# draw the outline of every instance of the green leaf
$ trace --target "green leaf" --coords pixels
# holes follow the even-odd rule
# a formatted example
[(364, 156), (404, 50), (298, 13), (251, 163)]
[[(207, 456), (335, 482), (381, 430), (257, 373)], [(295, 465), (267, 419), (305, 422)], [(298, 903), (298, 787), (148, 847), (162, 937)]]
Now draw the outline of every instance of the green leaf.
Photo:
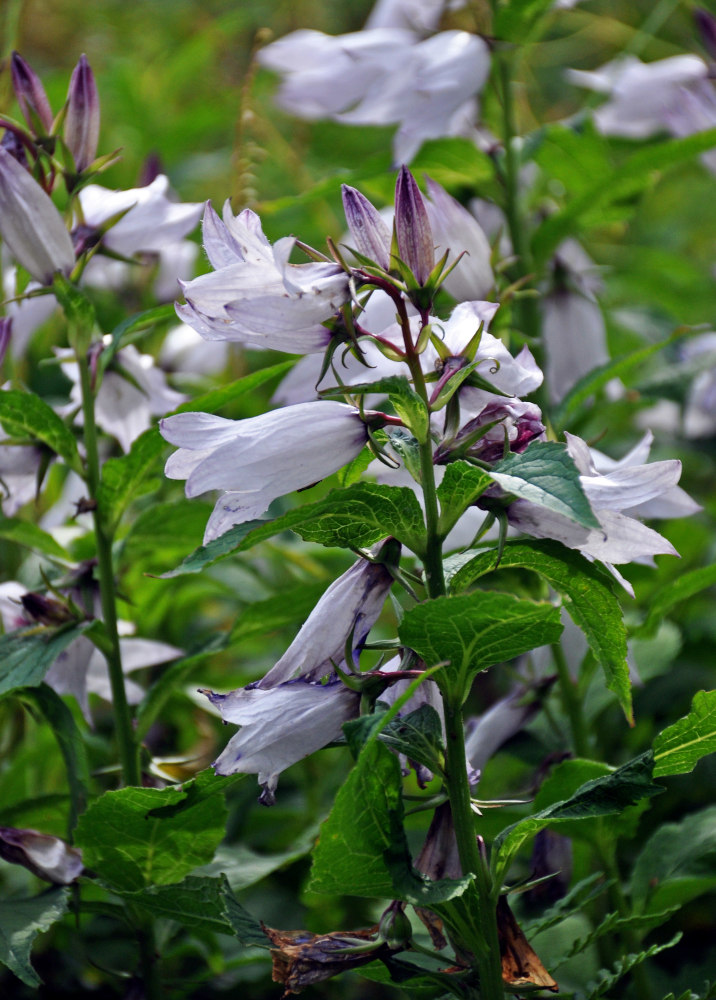
[(374, 483), (357, 483), (343, 490), (334, 490), (321, 500), (292, 510), (272, 521), (254, 521), (236, 526), (218, 538), (197, 549), (174, 570), (163, 574), (164, 578), (198, 572), (229, 555), (243, 551), (283, 531), (293, 530), (306, 540), (329, 546), (356, 548), (370, 545), (389, 535), (393, 535), (416, 553), (423, 551), (425, 530), (422, 512), (414, 493), (410, 488), (386, 486)]
[(236, 899), (224, 874), (217, 877), (189, 876), (179, 883), (164, 885), (153, 885), (135, 892), (122, 892), (122, 897), (154, 916), (172, 920), (193, 931), (205, 931), (225, 934), (237, 938), (244, 947), (257, 947), (270, 948), (271, 944), (257, 920), (242, 907)]
[(29, 899), (10, 899), (0, 903), (0, 962), (10, 969), (12, 973), (28, 986), (36, 988), (41, 985), (42, 981), (30, 963), (30, 954), (33, 942), (37, 934), (47, 930), (67, 912), (68, 889), (58, 887), (43, 893), (39, 896)]
[(265, 635), (283, 626), (303, 623), (327, 588), (327, 583), (323, 581), (319, 583), (304, 583), (296, 587), (287, 588), (282, 593), (246, 606), (239, 611), (238, 619), (230, 634), (229, 645), (233, 645), (243, 641), (250, 636)]
[(617, 940), (623, 940), (623, 935), (632, 931), (641, 932), (636, 938), (643, 938), (647, 932), (661, 925), (674, 915), (679, 907), (675, 907), (658, 913), (642, 914), (632, 914), (626, 917), (622, 917), (616, 912), (609, 913), (600, 921), (599, 925), (582, 938), (577, 938), (565, 954), (549, 965), (553, 972), (568, 960), (590, 948), (596, 941), (608, 934), (614, 935)]
[(440, 504), (440, 513), (439, 530), (443, 536), (447, 535), (462, 514), (492, 483), (490, 474), (464, 461), (458, 461), (447, 465), (443, 479), (437, 489), (437, 493)]
[(622, 377), (641, 365), (652, 356), (678, 340), (683, 338), (688, 331), (680, 328), (664, 340), (635, 350), (612, 359), (604, 364), (593, 369), (579, 380), (561, 401), (551, 414), (553, 425), (559, 429), (564, 428), (572, 417), (601, 389), (614, 378)]
[(428, 705), (422, 705), (419, 709), (392, 720), (381, 732), (378, 738), (397, 753), (405, 755), (408, 759), (426, 767), (435, 774), (441, 774), (444, 768), (444, 745), (441, 720), (435, 709)]
[[(411, 386), (406, 376), (396, 375), (382, 378), (373, 382), (351, 384), (349, 388), (351, 395), (363, 395), (375, 393), (387, 394), (397, 414), (417, 440), (423, 443), (427, 440), (429, 429), (429, 415), (426, 403)], [(342, 386), (324, 391), (321, 395), (344, 395), (345, 391)]]
[(129, 787), (107, 792), (89, 806), (77, 825), (76, 844), (83, 849), (85, 864), (111, 886), (125, 890), (138, 890), (149, 884), (166, 885), (181, 879), (195, 867), (209, 862), (224, 835), (227, 812), (222, 794), (231, 780), (221, 779), (208, 772), (203, 772), (195, 778), (179, 787), (159, 789)]
[(650, 599), (648, 614), (642, 625), (632, 630), (632, 634), (640, 638), (646, 638), (654, 635), (663, 617), (676, 605), (710, 587), (716, 585), (716, 564), (708, 566), (684, 573), (676, 579), (669, 581), (668, 585), (657, 591)]
[(135, 339), (132, 335), (147, 331), (157, 324), (177, 320), (173, 302), (154, 308), (133, 316), (120, 323), (112, 332), (110, 344), (99, 354), (98, 366), (100, 371), (104, 372), (119, 349), (127, 343)]
[(47, 685), (43, 683), (35, 688), (28, 688), (21, 692), (21, 700), (33, 704), (45, 717), (52, 729), (65, 762), (70, 794), (70, 813), (68, 821), (68, 836), (72, 833), (80, 815), (85, 809), (89, 796), (90, 775), (85, 745), (72, 713), (59, 695)]
[(261, 369), (218, 389), (212, 390), (180, 405), (173, 413), (188, 412), (202, 412), (215, 413), (224, 406), (246, 394), (251, 393), (265, 384), (286, 374), (295, 364), (295, 360), (289, 360)]
[(0, 423), (9, 437), (20, 440), (35, 439), (47, 445), (52, 451), (65, 460), (70, 467), (82, 475), (82, 465), (77, 448), (75, 437), (62, 420), (46, 402), (34, 393), (9, 390), (0, 391)]
[(148, 429), (133, 441), (130, 451), (125, 455), (107, 460), (104, 464), (97, 497), (99, 511), (108, 532), (112, 534), (116, 528), (127, 506), (137, 493), (146, 476), (156, 466), (165, 446), (165, 442), (160, 435), (157, 428), (153, 427)]
[(421, 603), (406, 611), (399, 628), (400, 642), (418, 653), (430, 667), (449, 660), (449, 664), (435, 676), (443, 690), (445, 685), (465, 697), (476, 673), (542, 645), (557, 641), (562, 631), (558, 608), (550, 604), (520, 600), (508, 594), (477, 592), (469, 595), (441, 597)]
[(554, 5), (552, 0), (508, 0), (508, 2), (498, 5), (495, 19), (493, 35), (496, 39), (518, 43), (526, 41), (539, 18), (550, 11)]
[(664, 730), (657, 736), (653, 747), (655, 759), (654, 777), (659, 776), (690, 773), (701, 758), (716, 751), (716, 690), (697, 692), (694, 697), (689, 715)]
[(553, 824), (616, 814), (645, 798), (649, 798), (665, 790), (652, 782), (653, 754), (649, 751), (608, 774), (588, 781), (566, 800), (559, 801), (509, 827), (500, 834), (495, 842), (491, 861), (497, 883), (502, 883), (513, 858), (524, 842), (545, 827)]
[[(613, 589), (611, 577), (595, 563), (555, 542), (534, 540), (530, 542), (518, 541), (506, 541), (499, 565), (504, 569), (519, 567), (538, 573), (564, 598), (564, 606), (575, 623), (584, 633), (597, 661), (604, 670), (607, 686), (617, 697), (628, 719), (631, 719), (631, 685), (627, 660), (627, 636), (620, 605)], [(451, 592), (460, 592), (480, 577), (495, 570), (497, 555), (493, 550), (478, 554), (462, 566), (450, 580)]]
[(587, 528), (601, 528), (581, 487), (578, 470), (563, 444), (555, 442), (537, 442), (522, 454), (511, 454), (495, 466), (490, 475), (506, 492), (563, 516)]
[(338, 793), (331, 814), (323, 824), (315, 851), (309, 886), (309, 891), (355, 895), (363, 897), (397, 898), (422, 906), (459, 897), (471, 883), (471, 879), (430, 881), (413, 869), (403, 826), (402, 782), (398, 758), (373, 737), (363, 747), (355, 767)]
[(317, 825), (305, 831), (297, 840), (292, 841), (290, 849), (279, 853), (266, 854), (258, 853), (239, 843), (219, 847), (212, 862), (195, 870), (194, 875), (218, 877), (221, 873), (226, 876), (232, 891), (236, 892), (254, 885), (266, 877), (310, 853), (315, 844), (317, 836)]
[(463, 188), (472, 188), (493, 179), (495, 174), (494, 165), (490, 157), (478, 149), (475, 143), (465, 138), (446, 138), (426, 141), (421, 147), (416, 157), (412, 160), (411, 167), (414, 176), (419, 177), (426, 173), (435, 181), (448, 189)]
[(636, 152), (623, 163), (611, 170), (606, 176), (602, 176), (581, 194), (570, 201), (564, 209), (548, 217), (535, 232), (532, 241), (532, 251), (538, 263), (543, 263), (566, 237), (578, 231), (583, 218), (587, 214), (593, 215), (596, 211), (625, 197), (632, 196), (644, 187), (654, 173), (689, 160), (713, 148), (716, 144), (716, 129), (713, 128), (690, 136), (650, 144)]
[(37, 686), (42, 682), (47, 671), (58, 656), (64, 650), (87, 629), (91, 626), (92, 622), (84, 622), (79, 624), (63, 626), (58, 629), (53, 629), (43, 626), (33, 626), (21, 628), (0, 636), (0, 696), (19, 688)]
[(20, 519), (0, 516), (0, 538), (19, 544), (51, 557), (64, 560), (69, 560), (69, 556), (65, 549), (57, 543), (53, 537), (35, 524)]

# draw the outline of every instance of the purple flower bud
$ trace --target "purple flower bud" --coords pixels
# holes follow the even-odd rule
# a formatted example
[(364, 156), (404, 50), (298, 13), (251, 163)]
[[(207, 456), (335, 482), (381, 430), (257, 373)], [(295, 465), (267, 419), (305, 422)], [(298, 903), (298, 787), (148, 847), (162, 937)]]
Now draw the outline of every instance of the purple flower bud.
[(64, 139), (74, 159), (76, 170), (80, 173), (94, 160), (98, 145), (100, 121), (99, 99), (94, 76), (84, 53), (73, 71), (68, 91), (68, 107), (64, 130)]
[(57, 270), (68, 274), (76, 262), (70, 236), (58, 211), (49, 197), (23, 166), (9, 153), (0, 146), (0, 234), (10, 253), (30, 274), (35, 280), (48, 285)]
[(694, 12), (694, 19), (696, 27), (699, 32), (703, 45), (711, 58), (716, 59), (716, 19), (709, 11), (702, 9), (696, 9)]
[(398, 251), (401, 258), (412, 271), (420, 285), (424, 285), (435, 265), (434, 243), (433, 236), (426, 208), (420, 191), (417, 184), (409, 170), (403, 165), (399, 173), (396, 185), (395, 206), (395, 216)]
[(2, 364), (10, 342), (12, 330), (12, 318), (8, 317), (0, 317), (0, 365)]
[(42, 126), (44, 134), (49, 134), (52, 127), (53, 117), (50, 105), (40, 79), (27, 63), (17, 52), (13, 52), (11, 58), (11, 75), (13, 88), (22, 113), (31, 129), (35, 131), (39, 122)]
[(59, 838), (28, 829), (19, 829), (8, 827), (0, 827), (0, 857), (11, 863), (22, 865), (38, 877), (55, 884), (69, 884), (79, 877), (83, 871), (82, 855), (78, 849), (71, 847)]
[(380, 214), (371, 203), (361, 192), (347, 185), (342, 185), (342, 197), (345, 215), (357, 251), (375, 261), (382, 269), (390, 270), (390, 256), (391, 232)]

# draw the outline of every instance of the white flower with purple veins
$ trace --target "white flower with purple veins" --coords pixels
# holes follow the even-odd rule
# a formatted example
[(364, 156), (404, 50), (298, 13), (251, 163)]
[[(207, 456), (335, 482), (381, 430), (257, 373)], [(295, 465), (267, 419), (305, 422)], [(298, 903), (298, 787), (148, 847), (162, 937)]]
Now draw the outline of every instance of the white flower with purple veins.
[[(354, 670), (358, 653), (381, 611), (393, 579), (384, 565), (361, 558), (327, 589), (285, 654), (260, 681), (224, 695), (208, 691), (204, 692), (219, 710), (224, 721), (234, 723), (241, 727), (214, 764), (218, 774), (256, 773), (263, 790), (260, 801), (272, 805), (279, 774), (292, 764), (340, 737), (342, 724), (358, 713), (360, 695), (344, 685), (335, 673), (336, 664), (348, 673)], [(350, 637), (353, 663), (346, 665), (345, 648)]]
[(657, 532), (641, 523), (637, 517), (677, 517), (690, 515), (701, 508), (677, 485), (681, 472), (681, 464), (677, 459), (646, 464), (652, 438), (650, 433), (618, 463), (591, 450), (583, 440), (566, 432), (567, 450), (580, 472), (580, 483), (602, 530), (585, 528), (560, 515), (523, 500), (517, 500), (508, 507), (507, 516), (512, 525), (533, 537), (554, 539), (592, 559), (602, 561), (633, 597), (631, 585), (611, 565), (632, 562), (651, 562), (653, 556), (660, 554), (678, 555), (671, 543)]
[(277, 497), (308, 486), (331, 474), (356, 457), (367, 441), (367, 428), (356, 408), (342, 403), (316, 401), (286, 407), (243, 420), (231, 420), (204, 413), (182, 413), (161, 420), (160, 430), (165, 439), (180, 448), (167, 461), (164, 473), (171, 479), (186, 479), (186, 496), (193, 497), (215, 489), (228, 491), (220, 497), (209, 520), (204, 537), (205, 543), (219, 536), (234, 525), (259, 517)]
[(221, 221), (210, 203), (206, 207), (203, 223), (204, 246), (214, 271), (181, 285), (187, 304), (177, 306), (177, 315), (206, 339), (236, 341), (264, 348), (303, 354), (324, 351), (331, 338), (331, 331), (323, 325), (350, 299), (348, 278), (339, 265), (328, 263), (289, 264), (289, 257), (295, 244), (294, 237), (285, 237), (271, 245), (263, 233), (258, 215), (247, 209), (234, 218), (227, 200)]
[[(191, 275), (198, 250), (195, 245), (183, 239), (198, 223), (202, 209), (201, 203), (182, 203), (172, 200), (169, 179), (164, 175), (159, 175), (148, 185), (132, 189), (113, 191), (97, 185), (89, 185), (81, 190), (79, 197), (83, 221), (74, 230), (76, 242), (91, 242), (94, 235), (115, 215), (126, 212), (102, 237), (102, 247), (128, 258), (140, 253), (158, 255), (160, 272), (174, 269), (173, 280), (168, 281), (166, 273), (162, 273), (162, 287), (172, 298), (177, 292), (177, 280)], [(120, 288), (132, 278), (132, 267), (122, 262), (94, 255), (83, 272), (83, 283), (99, 287)]]
[(595, 71), (568, 70), (567, 76), (571, 83), (608, 95), (608, 100), (594, 112), (594, 119), (599, 131), (606, 135), (614, 135), (634, 139), (645, 139), (671, 126), (669, 118), (683, 88), (697, 87), (708, 77), (708, 68), (705, 62), (695, 55), (688, 54), (668, 58), (649, 63), (643, 63), (632, 55), (614, 60)]
[[(156, 366), (152, 356), (140, 354), (132, 344), (117, 351), (111, 368), (104, 372), (95, 402), (95, 418), (99, 427), (117, 440), (124, 451), (128, 453), (134, 440), (152, 425), (152, 417), (161, 416), (174, 409), (188, 398), (170, 388), (162, 371)], [(63, 371), (72, 381), (71, 400), (72, 408), (77, 410), (75, 421), (81, 424), (83, 419), (81, 405), (81, 388), (79, 382), (79, 370), (76, 362), (66, 362), (61, 365)], [(58, 352), (61, 357), (72, 352)]]
[(384, 27), (338, 36), (329, 36), (313, 30), (297, 31), (264, 48), (258, 56), (262, 64), (285, 77), (278, 96), (278, 104), (295, 116), (312, 120), (328, 117), (347, 124), (362, 125), (399, 125), (393, 146), (395, 162), (409, 163), (425, 140), (464, 133), (473, 126), (477, 111), (476, 95), (481, 91), (488, 77), (490, 65), (489, 49), (483, 39), (467, 32), (447, 31), (422, 40), (410, 30)]

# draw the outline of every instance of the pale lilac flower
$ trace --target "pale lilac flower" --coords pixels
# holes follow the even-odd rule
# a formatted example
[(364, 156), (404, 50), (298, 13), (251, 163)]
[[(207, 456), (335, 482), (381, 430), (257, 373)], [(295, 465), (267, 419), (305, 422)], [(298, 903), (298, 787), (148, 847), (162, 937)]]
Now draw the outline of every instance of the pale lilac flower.
[(441, 18), (446, 12), (461, 9), (466, 5), (467, 0), (378, 0), (366, 21), (365, 30), (381, 28), (404, 28), (416, 31), (422, 34), (432, 34), (439, 26)]
[(611, 564), (648, 561), (657, 554), (679, 555), (669, 541), (637, 520), (637, 516), (664, 516), (660, 510), (677, 510), (666, 516), (681, 516), (692, 513), (698, 508), (682, 490), (675, 491), (681, 472), (681, 464), (677, 459), (639, 465), (646, 456), (643, 442), (610, 471), (600, 474), (592, 452), (582, 439), (567, 433), (567, 449), (580, 473), (580, 482), (602, 530), (583, 527), (563, 516), (523, 500), (517, 500), (508, 507), (507, 514), (512, 525), (534, 537), (554, 539), (592, 559), (602, 561), (633, 597), (633, 590)]
[(75, 262), (75, 256), (70, 235), (59, 212), (50, 198), (25, 168), (0, 146), (0, 235), (14, 259), (25, 268), (34, 279), (43, 285), (51, 284), (55, 272), (69, 273)]
[(261, 63), (285, 77), (277, 98), (281, 106), (298, 117), (312, 119), (328, 117), (347, 124), (364, 125), (399, 125), (393, 144), (396, 162), (409, 163), (425, 140), (463, 133), (473, 125), (477, 110), (476, 97), (488, 78), (490, 60), (488, 46), (479, 36), (459, 31), (443, 32), (421, 41), (412, 31), (396, 28), (373, 28), (333, 38), (316, 31), (297, 31), (267, 46), (260, 54)]
[(614, 135), (635, 139), (647, 138), (665, 129), (667, 125), (667, 116), (682, 88), (696, 86), (708, 76), (708, 67), (698, 56), (686, 54), (646, 63), (631, 55), (614, 60), (594, 72), (569, 70), (567, 76), (572, 83), (606, 94), (610, 97), (593, 115), (599, 131), (606, 135)]
[[(701, 80), (691, 86), (679, 88), (665, 113), (665, 125), (675, 137), (685, 137), (699, 132), (716, 128), (716, 91), (711, 80)], [(716, 173), (716, 149), (701, 155), (700, 160), (711, 172)]]
[[(695, 378), (689, 390), (684, 411), (684, 432), (687, 437), (694, 438), (712, 436), (716, 431), (716, 367), (711, 360), (703, 365), (703, 369)], [(716, 352), (716, 333), (711, 332), (698, 337), (686, 344), (682, 351), (686, 361), (703, 356), (713, 356)]]
[(289, 257), (295, 244), (294, 237), (284, 237), (271, 246), (263, 233), (258, 215), (247, 209), (234, 218), (228, 201), (224, 206), (223, 223), (209, 203), (205, 209), (203, 227), (204, 245), (210, 261), (216, 270), (181, 285), (187, 304), (177, 306), (177, 315), (208, 340), (231, 340), (291, 353), (310, 353), (324, 351), (331, 338), (331, 331), (321, 324), (330, 319), (349, 298), (348, 278), (339, 265), (328, 263), (289, 264)]
[(308, 486), (338, 470), (358, 454), (367, 441), (367, 430), (356, 407), (330, 401), (304, 403), (276, 410), (243, 420), (231, 420), (204, 413), (184, 413), (166, 418), (159, 423), (164, 438), (180, 448), (167, 461), (165, 473), (169, 478), (186, 479), (186, 496), (193, 497), (214, 489), (229, 491), (219, 498), (208, 524), (204, 538), (205, 543), (237, 524), (259, 517), (277, 497)]
[(178, 324), (168, 331), (162, 344), (159, 355), (160, 366), (166, 371), (175, 372), (188, 376), (203, 376), (217, 374), (225, 369), (229, 355), (230, 347), (227, 341), (214, 341), (208, 342), (198, 333), (186, 324)]
[[(163, 372), (156, 364), (152, 355), (140, 354), (133, 345), (128, 345), (117, 352), (110, 368), (104, 372), (95, 400), (95, 418), (98, 426), (118, 441), (123, 451), (128, 452), (134, 440), (152, 425), (152, 417), (161, 416), (174, 409), (188, 398), (184, 395), (170, 388)], [(81, 392), (78, 364), (73, 361), (66, 361), (61, 366), (64, 373), (73, 383), (70, 397), (72, 410), (78, 409), (74, 420), (82, 426)], [(71, 352), (57, 351), (59, 357), (69, 356)]]
[[(225, 695), (204, 692), (219, 709), (224, 720), (242, 726), (213, 765), (219, 774), (256, 773), (263, 788), (261, 802), (272, 805), (279, 774), (292, 764), (340, 737), (342, 724), (357, 714), (361, 695), (342, 684), (335, 672), (336, 666), (349, 673), (355, 670), (357, 655), (381, 611), (392, 582), (391, 575), (384, 565), (361, 558), (328, 588), (283, 656), (261, 680)], [(347, 665), (345, 649), (350, 638), (353, 661)]]
[(57, 837), (41, 833), (31, 829), (20, 829), (9, 827), (0, 827), (0, 857), (7, 862), (22, 865), (38, 877), (54, 884), (67, 885), (76, 880), (83, 872), (82, 852), (78, 849), (71, 847), (64, 841)]
[(426, 204), (435, 244), (435, 256), (439, 258), (446, 250), (450, 251), (448, 266), (465, 250), (464, 255), (444, 283), (444, 287), (458, 301), (470, 301), (484, 298), (495, 284), (491, 264), (491, 247), (482, 228), (474, 216), (435, 182), (428, 178), (426, 182), (429, 197)]
[(63, 129), (64, 140), (75, 162), (75, 168), (80, 173), (86, 169), (95, 158), (99, 138), (100, 118), (99, 97), (94, 76), (84, 53), (73, 71), (68, 90), (67, 111)]

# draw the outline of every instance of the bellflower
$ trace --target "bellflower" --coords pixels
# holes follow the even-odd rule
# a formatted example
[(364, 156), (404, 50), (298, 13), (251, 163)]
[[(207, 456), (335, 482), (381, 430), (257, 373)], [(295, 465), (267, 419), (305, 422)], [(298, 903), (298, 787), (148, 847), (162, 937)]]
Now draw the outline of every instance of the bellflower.
[(644, 64), (635, 56), (627, 56), (613, 61), (592, 72), (568, 70), (568, 79), (573, 83), (608, 95), (608, 100), (593, 114), (598, 130), (604, 134), (636, 139), (647, 138), (663, 130), (667, 124), (667, 115), (682, 87), (691, 88), (707, 78), (709, 68), (698, 56), (689, 54), (676, 56)]
[(230, 340), (293, 353), (322, 352), (330, 341), (331, 332), (322, 324), (332, 317), (349, 298), (348, 278), (339, 265), (329, 263), (289, 264), (288, 260), (296, 241), (291, 237), (282, 238), (272, 246), (264, 235), (258, 215), (247, 209), (234, 218), (228, 201), (221, 221), (210, 204), (206, 207), (203, 223), (204, 246), (215, 271), (181, 285), (187, 304), (177, 306), (177, 315), (208, 340)]
[(409, 163), (426, 139), (462, 133), (472, 125), (476, 112), (475, 98), (486, 82), (489, 72), (489, 49), (482, 39), (466, 32), (446, 31), (421, 41), (412, 31), (400, 28), (376, 27), (361, 32), (333, 37), (311, 30), (297, 31), (264, 48), (258, 56), (262, 64), (285, 77), (278, 96), (278, 103), (291, 114), (312, 120), (327, 117), (347, 124), (364, 125), (399, 125), (393, 144), (396, 162)]
[(94, 76), (84, 53), (73, 71), (70, 81), (68, 92), (67, 111), (64, 123), (64, 140), (75, 162), (75, 167), (78, 173), (84, 171), (95, 158), (99, 137), (100, 120), (99, 97)]
[(495, 284), (491, 264), (491, 248), (483, 229), (473, 215), (434, 181), (427, 179), (426, 183), (429, 197), (426, 206), (436, 246), (435, 256), (440, 257), (447, 249), (452, 252), (447, 264), (451, 264), (463, 250), (465, 254), (444, 282), (444, 287), (457, 301), (466, 301), (484, 298)]
[(20, 829), (9, 827), (0, 827), (0, 857), (7, 862), (22, 865), (38, 877), (54, 884), (67, 885), (76, 880), (84, 871), (81, 851), (70, 846), (60, 838), (29, 829)]
[(611, 565), (637, 561), (647, 561), (657, 554), (679, 555), (671, 544), (662, 536), (637, 520), (637, 516), (664, 516), (658, 512), (665, 507), (675, 512), (666, 516), (681, 516), (695, 512), (698, 507), (682, 490), (674, 492), (681, 473), (681, 462), (674, 460), (642, 464), (646, 456), (643, 446), (638, 446), (620, 463), (615, 463), (609, 471), (600, 473), (594, 456), (584, 441), (574, 435), (566, 433), (567, 449), (580, 473), (580, 482), (602, 530), (585, 528), (560, 515), (533, 505), (529, 501), (519, 500), (508, 506), (507, 515), (512, 525), (534, 537), (556, 539), (568, 547), (580, 550), (587, 558), (601, 560), (633, 597), (633, 589)]
[(169, 478), (186, 479), (186, 496), (193, 497), (214, 489), (230, 491), (219, 498), (205, 532), (205, 543), (237, 524), (261, 516), (274, 499), (292, 491), (306, 487), (338, 470), (360, 452), (367, 440), (367, 430), (356, 407), (330, 401), (301, 403), (242, 420), (231, 420), (204, 413), (182, 413), (161, 420), (160, 430), (165, 439), (180, 448), (166, 462), (165, 473)]
[(0, 146), (0, 234), (10, 253), (29, 273), (35, 280), (44, 285), (51, 284), (54, 273), (58, 271), (68, 274), (74, 265), (75, 259), (72, 241), (60, 214), (50, 198), (25, 168), (4, 149)]
[[(117, 352), (110, 368), (104, 372), (95, 402), (95, 418), (98, 426), (117, 440), (124, 451), (128, 452), (134, 440), (152, 425), (152, 417), (164, 415), (185, 401), (187, 397), (170, 388), (162, 371), (156, 366), (152, 356), (140, 354), (133, 345), (128, 345)], [(83, 419), (81, 407), (81, 388), (79, 382), (79, 370), (75, 361), (62, 363), (62, 371), (72, 380), (71, 401), (73, 411), (78, 407), (75, 419), (80, 425)], [(58, 352), (62, 357), (66, 352)]]
[(345, 664), (345, 646), (350, 637), (354, 659), (379, 615), (393, 579), (384, 565), (361, 558), (328, 588), (283, 656), (261, 680), (225, 695), (204, 691), (213, 704), (218, 707), (224, 720), (242, 726), (213, 765), (219, 774), (256, 773), (263, 788), (261, 802), (272, 805), (279, 774), (292, 764), (340, 737), (342, 724), (357, 714), (360, 696), (345, 686), (336, 675), (334, 665), (342, 665), (344, 670), (351, 672), (356, 663)]

